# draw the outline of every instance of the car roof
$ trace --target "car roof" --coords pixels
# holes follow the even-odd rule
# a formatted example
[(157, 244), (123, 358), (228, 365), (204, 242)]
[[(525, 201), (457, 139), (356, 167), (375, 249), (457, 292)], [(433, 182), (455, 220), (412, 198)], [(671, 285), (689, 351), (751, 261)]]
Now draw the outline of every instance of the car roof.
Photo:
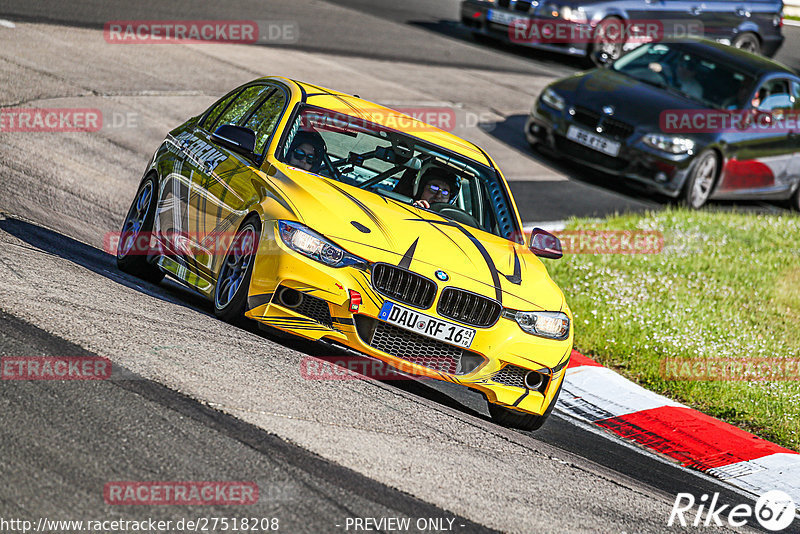
[[(439, 128), (432, 126), (403, 113), (371, 102), (354, 95), (347, 94), (302, 81), (280, 78), (285, 81), (295, 84), (303, 94), (302, 100), (308, 104), (356, 117), (388, 128), (397, 130), (437, 146), (442, 147), (484, 165), (492, 167), (493, 164), (485, 152), (474, 144)], [(427, 106), (419, 106), (422, 112), (427, 111)], [(448, 108), (447, 113), (454, 115), (452, 108)], [(408, 127), (398, 128), (398, 123)], [(431, 108), (434, 112), (437, 108)]]
[(694, 51), (712, 60), (729, 65), (756, 77), (771, 73), (782, 73), (797, 76), (796, 71), (776, 61), (741, 50), (734, 47), (707, 40), (684, 40), (675, 42), (687, 50)]

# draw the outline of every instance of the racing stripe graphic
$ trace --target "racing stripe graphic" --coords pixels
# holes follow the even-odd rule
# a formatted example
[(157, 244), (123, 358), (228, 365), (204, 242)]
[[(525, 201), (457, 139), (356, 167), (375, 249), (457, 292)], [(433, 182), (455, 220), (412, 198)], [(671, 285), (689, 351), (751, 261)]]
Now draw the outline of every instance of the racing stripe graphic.
[(406, 252), (397, 266), (406, 270), (410, 270), (410, 265), (416, 248), (419, 240), (418, 237), (412, 244)]
[(328, 180), (323, 180), (323, 182), (334, 188), (358, 206), (372, 221), (376, 225), (388, 242), (392, 245), (394, 245), (394, 241), (392, 239), (391, 234), (380, 219), (369, 207), (346, 191)]
[[(462, 252), (463, 255), (474, 265), (471, 257), (452, 237), (437, 226), (433, 225), (431, 226), (445, 237)], [(393, 200), (396, 205), (401, 207), (407, 211), (412, 215), (418, 218), (414, 220), (425, 220), (423, 219), (419, 219), (418, 215), (404, 204)]]
[[(481, 254), (490, 272), (496, 293), (496, 299), (502, 306), (502, 290), (499, 275), (501, 274), (497, 269), (493, 260), (484, 246), (479, 240), (461, 225), (453, 221), (440, 221), (428, 219), (419, 218), (415, 219), (406, 219), (410, 221), (415, 221), (426, 222), (432, 225), (441, 225), (455, 228), (461, 231), (473, 244)], [(520, 280), (521, 283), (521, 275)]]
[(502, 273), (505, 278), (511, 283), (517, 285), (521, 285), (521, 270), (520, 261), (515, 248), (513, 249), (514, 255), (514, 274), (509, 276)]

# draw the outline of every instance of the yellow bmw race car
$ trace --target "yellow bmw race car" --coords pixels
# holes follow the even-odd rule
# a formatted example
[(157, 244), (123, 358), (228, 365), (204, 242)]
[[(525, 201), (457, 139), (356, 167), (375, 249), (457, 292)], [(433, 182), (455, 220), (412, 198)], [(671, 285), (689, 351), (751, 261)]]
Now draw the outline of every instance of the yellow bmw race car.
[(119, 269), (157, 283), (166, 273), (211, 299), (218, 317), (233, 322), (245, 317), (288, 333), (338, 346), (379, 360), (407, 374), (443, 380), (473, 388), (486, 396), (492, 417), (501, 424), (526, 429), (539, 429), (556, 403), (572, 348), (571, 311), (538, 257), (560, 258), (560, 242), (546, 231), (535, 229), (527, 244), (518, 213), (505, 179), (491, 158), (480, 147), (400, 113), (353, 96), (280, 77), (266, 77), (235, 89), (201, 114), (170, 132), (151, 159), (121, 230), (117, 251)]

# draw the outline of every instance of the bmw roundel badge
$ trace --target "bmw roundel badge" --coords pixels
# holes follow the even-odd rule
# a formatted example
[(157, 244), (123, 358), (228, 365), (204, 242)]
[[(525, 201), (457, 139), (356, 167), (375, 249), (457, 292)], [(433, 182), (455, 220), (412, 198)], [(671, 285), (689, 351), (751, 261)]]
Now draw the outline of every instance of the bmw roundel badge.
[(445, 281), (449, 280), (449, 278), (448, 274), (441, 270), (437, 270), (435, 273), (436, 278), (441, 281)]

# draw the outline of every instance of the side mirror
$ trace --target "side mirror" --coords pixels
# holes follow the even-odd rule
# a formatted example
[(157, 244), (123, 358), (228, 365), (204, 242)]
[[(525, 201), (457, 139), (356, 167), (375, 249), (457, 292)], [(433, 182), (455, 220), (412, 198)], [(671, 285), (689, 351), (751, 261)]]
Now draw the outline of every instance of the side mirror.
[(563, 255), (563, 253), (560, 240), (552, 234), (538, 227), (532, 230), (530, 244), (529, 248), (536, 256), (551, 259), (560, 259)]
[(603, 68), (607, 68), (614, 61), (608, 53), (601, 50), (594, 50), (591, 55), (591, 59), (597, 67)]
[(211, 141), (252, 159), (255, 157), (255, 147), (256, 137), (254, 131), (250, 129), (233, 125), (222, 125), (211, 135)]

